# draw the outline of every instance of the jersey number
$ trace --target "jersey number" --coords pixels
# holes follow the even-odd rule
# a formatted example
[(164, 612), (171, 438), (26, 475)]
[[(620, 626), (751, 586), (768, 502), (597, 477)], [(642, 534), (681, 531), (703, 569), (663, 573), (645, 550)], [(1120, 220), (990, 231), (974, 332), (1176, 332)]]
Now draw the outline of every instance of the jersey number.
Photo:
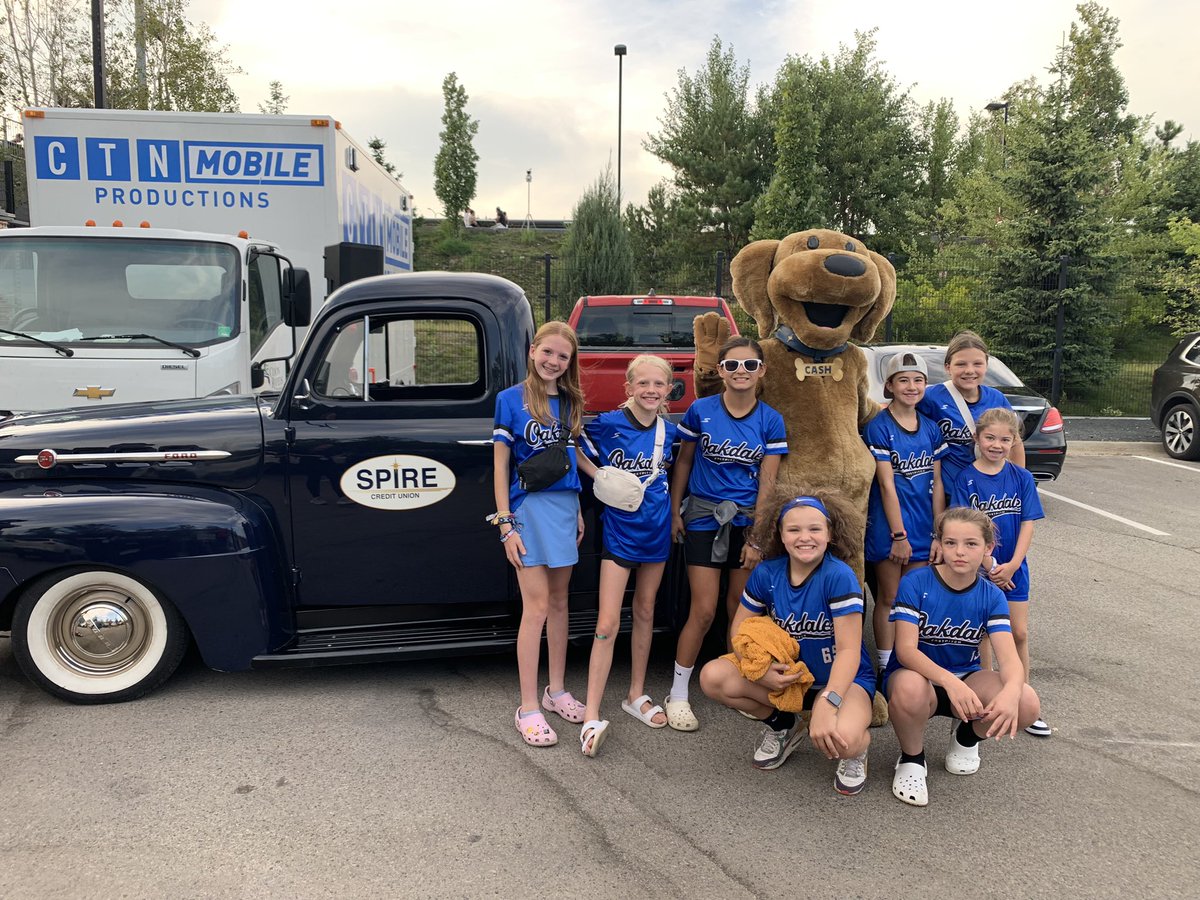
[(834, 653), (834, 648), (829, 647), (825, 647), (821, 650), (823, 662), (830, 665), (833, 661)]

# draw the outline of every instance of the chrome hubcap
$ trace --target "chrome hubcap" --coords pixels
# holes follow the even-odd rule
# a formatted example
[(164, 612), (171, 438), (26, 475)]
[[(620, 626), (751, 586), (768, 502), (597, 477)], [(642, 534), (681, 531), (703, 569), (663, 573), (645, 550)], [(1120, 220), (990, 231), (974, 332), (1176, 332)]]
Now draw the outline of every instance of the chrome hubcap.
[(137, 663), (144, 653), (150, 634), (149, 621), (141, 604), (124, 592), (107, 585), (91, 585), (63, 598), (47, 622), (49, 645), (63, 664), (81, 674), (100, 677), (118, 673)]
[(1176, 409), (1169, 414), (1164, 424), (1164, 439), (1169, 449), (1176, 453), (1183, 453), (1191, 446), (1194, 437), (1195, 421), (1186, 409)]

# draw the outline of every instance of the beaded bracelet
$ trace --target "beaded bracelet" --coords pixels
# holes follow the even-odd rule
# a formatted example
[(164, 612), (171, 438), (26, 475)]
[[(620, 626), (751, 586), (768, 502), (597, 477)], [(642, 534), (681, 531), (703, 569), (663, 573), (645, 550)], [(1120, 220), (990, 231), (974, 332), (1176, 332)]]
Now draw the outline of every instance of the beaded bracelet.
[(518, 533), (518, 529), (514, 523), (514, 527), (510, 531), (506, 533), (501, 536), (500, 541), (503, 544), (507, 542), (513, 536)]

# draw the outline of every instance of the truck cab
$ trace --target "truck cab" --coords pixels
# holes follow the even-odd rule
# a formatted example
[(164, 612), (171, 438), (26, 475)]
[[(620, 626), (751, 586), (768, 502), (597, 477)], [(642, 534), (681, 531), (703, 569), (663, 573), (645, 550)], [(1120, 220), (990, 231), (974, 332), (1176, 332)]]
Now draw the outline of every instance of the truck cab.
[[(318, 313), (280, 394), (208, 398), (15, 417), (0, 425), (0, 629), (11, 629), (15, 656), (30, 679), (62, 698), (83, 704), (130, 699), (153, 689), (175, 669), (190, 639), (215, 669), (321, 664), (511, 649), (521, 614), (515, 578), (484, 515), (494, 508), (492, 430), (496, 394), (523, 379), (534, 327), (529, 304), (520, 288), (496, 276), (424, 273), (363, 279), (336, 291)], [(600, 545), (593, 518), (571, 585), (572, 635), (594, 633)]]
[(98, 406), (282, 389), (286, 372), (283, 361), (295, 348), (290, 326), (307, 324), (309, 302), (307, 288), (296, 284), (297, 273), (274, 244), (247, 238), (149, 227), (36, 227), (0, 233), (0, 409), (11, 412)]

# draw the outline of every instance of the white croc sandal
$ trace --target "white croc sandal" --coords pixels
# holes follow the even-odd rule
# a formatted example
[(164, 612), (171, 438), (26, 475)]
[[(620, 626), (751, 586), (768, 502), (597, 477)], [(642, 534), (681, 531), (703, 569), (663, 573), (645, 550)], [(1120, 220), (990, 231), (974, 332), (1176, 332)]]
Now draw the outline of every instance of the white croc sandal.
[(951, 733), (947, 752), (945, 758), (945, 770), (952, 774), (963, 776), (973, 775), (979, 770), (980, 764), (979, 746), (965, 747), (957, 741), (956, 735), (958, 720), (954, 720), (954, 729)]
[(589, 720), (583, 724), (580, 737), (582, 754), (587, 757), (595, 757), (606, 737), (609, 724), (608, 720)]
[(896, 765), (892, 788), (894, 796), (898, 799), (907, 804), (919, 807), (924, 807), (928, 805), (927, 776), (927, 766), (913, 762), (903, 763), (898, 761)]
[(699, 729), (699, 722), (692, 710), (688, 700), (673, 700), (669, 695), (663, 703), (668, 720), (667, 724), (674, 730), (685, 732), (693, 732)]

